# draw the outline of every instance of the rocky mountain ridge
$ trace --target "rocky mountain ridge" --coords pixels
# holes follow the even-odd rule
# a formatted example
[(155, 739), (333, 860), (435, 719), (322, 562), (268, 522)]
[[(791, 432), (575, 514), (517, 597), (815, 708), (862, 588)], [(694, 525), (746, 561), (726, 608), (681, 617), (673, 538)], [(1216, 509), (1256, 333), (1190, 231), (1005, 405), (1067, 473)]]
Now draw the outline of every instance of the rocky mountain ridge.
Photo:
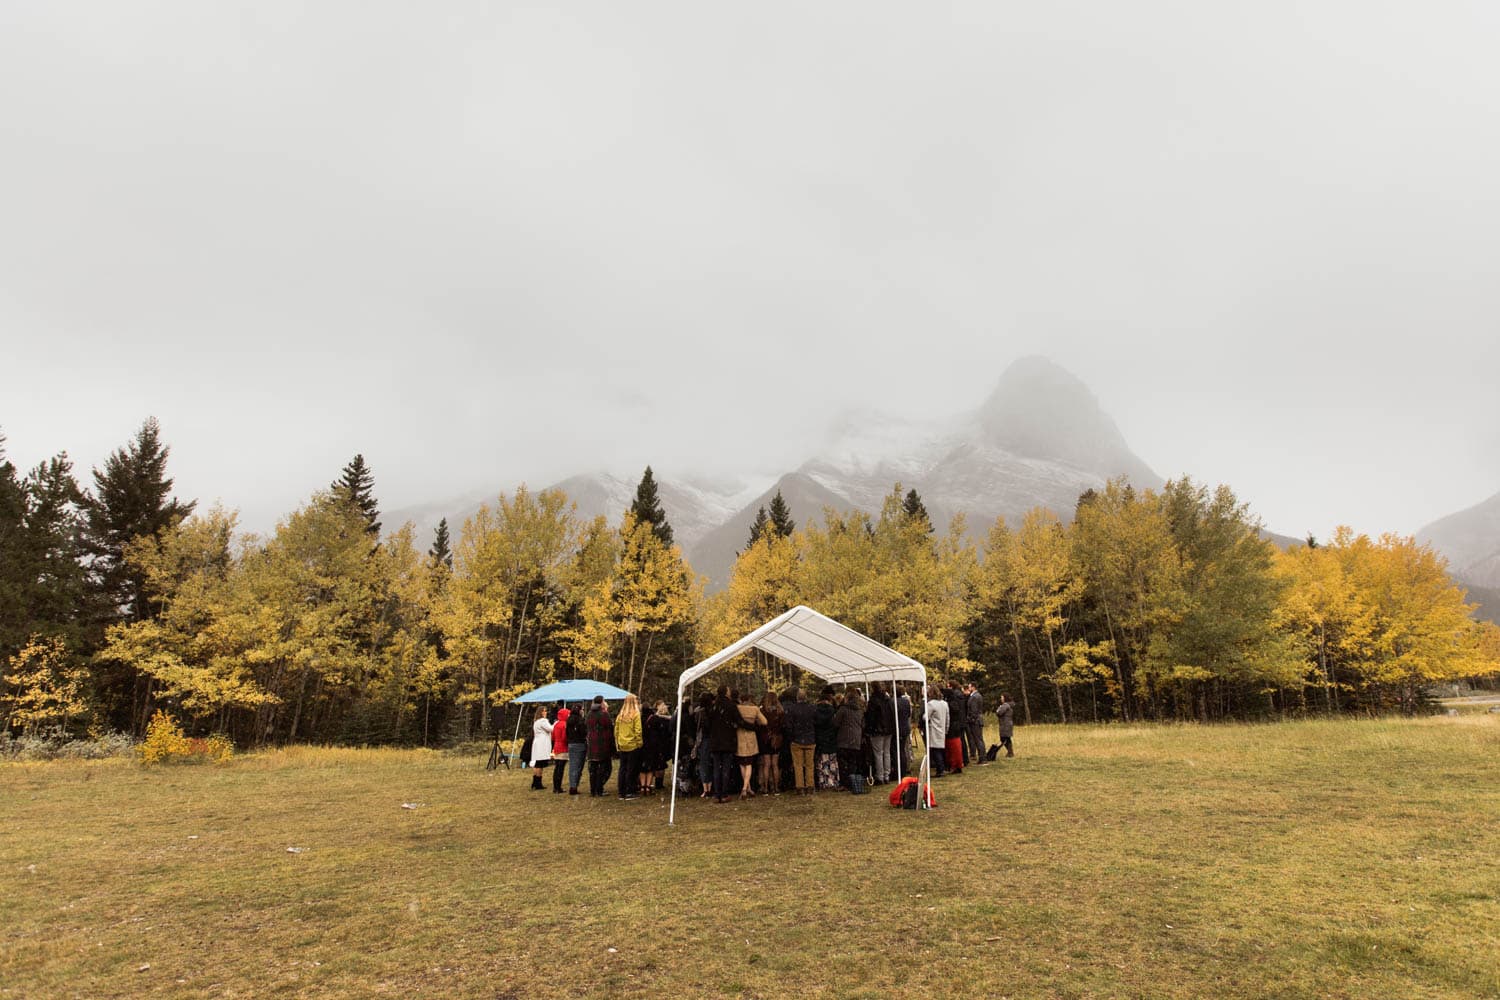
[[(919, 491), (936, 526), (943, 529), (957, 513), (965, 513), (971, 530), (981, 534), (998, 515), (1017, 520), (1029, 509), (1041, 505), (1069, 518), (1079, 494), (1121, 474), (1140, 487), (1159, 487), (1163, 480), (1128, 447), (1121, 432), (1084, 383), (1046, 358), (1025, 358), (1009, 367), (979, 409), (942, 422), (912, 421), (888, 414), (854, 411), (835, 422), (823, 444), (800, 467), (772, 481), (673, 478), (669, 470), (656, 469), (662, 501), (688, 561), (716, 587), (724, 583), (756, 513), (780, 489), (799, 523), (820, 516), (824, 508), (877, 510), (896, 482)], [(556, 483), (577, 505), (579, 516), (618, 518), (632, 500), (636, 480), (611, 473), (578, 474)], [(429, 536), (442, 504), (391, 512), (388, 521), (417, 520), (418, 538)], [(455, 534), (480, 503), (467, 497), (446, 515)]]

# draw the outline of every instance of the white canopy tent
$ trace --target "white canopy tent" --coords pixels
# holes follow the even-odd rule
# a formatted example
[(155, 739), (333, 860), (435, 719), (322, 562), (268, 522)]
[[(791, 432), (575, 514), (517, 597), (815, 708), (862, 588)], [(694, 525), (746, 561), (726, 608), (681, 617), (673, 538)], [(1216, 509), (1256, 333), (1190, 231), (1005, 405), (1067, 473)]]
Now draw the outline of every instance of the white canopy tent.
[[(683, 672), (679, 680), (677, 696), (677, 720), (673, 762), (680, 761), (681, 725), (685, 692), (692, 683), (752, 649), (758, 649), (831, 683), (867, 685), (875, 681), (915, 681), (922, 684), (924, 721), (926, 714), (926, 669), (921, 663), (800, 604)], [(675, 824), (676, 774), (673, 775), (669, 824)], [(896, 754), (897, 778), (900, 770), (900, 754)]]

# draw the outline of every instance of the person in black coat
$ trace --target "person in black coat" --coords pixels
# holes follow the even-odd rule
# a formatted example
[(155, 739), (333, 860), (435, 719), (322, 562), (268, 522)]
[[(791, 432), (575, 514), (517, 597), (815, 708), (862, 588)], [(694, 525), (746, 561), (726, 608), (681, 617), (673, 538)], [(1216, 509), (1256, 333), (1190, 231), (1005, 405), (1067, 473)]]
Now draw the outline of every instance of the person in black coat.
[(958, 755), (952, 762), (958, 765), (951, 769), (954, 774), (962, 774), (962, 768), (969, 763), (963, 736), (967, 729), (967, 699), (956, 680), (950, 680), (943, 694), (949, 710), (946, 737), (948, 741), (957, 740), (959, 745)]
[(742, 719), (728, 686), (720, 687), (712, 705), (707, 709), (708, 743), (713, 762), (713, 790), (715, 801), (721, 803), (729, 801), (734, 770), (734, 759), (737, 751), (738, 731), (742, 726)]
[(643, 737), (640, 782), (640, 794), (651, 794), (663, 787), (663, 780), (667, 760), (672, 752), (675, 733), (665, 703), (658, 703), (654, 710), (648, 706), (644, 712), (642, 725)]
[(877, 682), (872, 687), (870, 701), (865, 713), (865, 733), (870, 743), (873, 759), (873, 783), (879, 785), (891, 780), (893, 741), (897, 724), (895, 705), (883, 683)]

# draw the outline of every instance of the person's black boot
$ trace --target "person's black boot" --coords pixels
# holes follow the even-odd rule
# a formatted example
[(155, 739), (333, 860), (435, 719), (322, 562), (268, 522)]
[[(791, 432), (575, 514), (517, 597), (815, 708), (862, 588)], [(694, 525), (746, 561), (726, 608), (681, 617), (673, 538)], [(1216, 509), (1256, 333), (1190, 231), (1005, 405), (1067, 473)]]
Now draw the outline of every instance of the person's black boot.
[(540, 775), (534, 775), (531, 787), (532, 790), (543, 790), (544, 787)]

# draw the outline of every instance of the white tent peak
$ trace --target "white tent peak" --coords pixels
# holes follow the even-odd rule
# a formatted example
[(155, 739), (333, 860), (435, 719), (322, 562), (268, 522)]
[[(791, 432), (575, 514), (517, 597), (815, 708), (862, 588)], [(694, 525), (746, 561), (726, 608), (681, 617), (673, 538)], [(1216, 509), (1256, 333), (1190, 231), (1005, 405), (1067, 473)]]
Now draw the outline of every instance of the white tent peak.
[(876, 681), (925, 681), (926, 671), (922, 664), (806, 606), (798, 605), (685, 671), (679, 679), (679, 702), (688, 685), (753, 648), (758, 649), (831, 683), (860, 684)]

